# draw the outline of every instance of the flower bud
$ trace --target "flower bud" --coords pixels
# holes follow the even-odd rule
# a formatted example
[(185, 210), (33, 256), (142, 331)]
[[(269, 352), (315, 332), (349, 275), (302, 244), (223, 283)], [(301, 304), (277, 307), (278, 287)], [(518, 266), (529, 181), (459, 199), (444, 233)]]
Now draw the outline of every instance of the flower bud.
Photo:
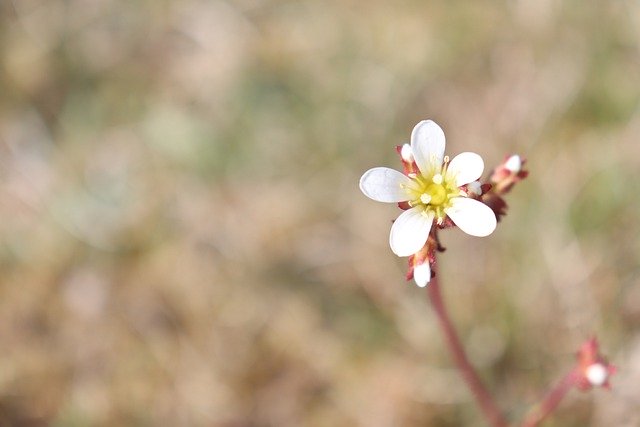
[(616, 371), (616, 367), (608, 363), (605, 357), (600, 354), (599, 350), (599, 346), (596, 338), (591, 338), (582, 345), (577, 355), (578, 361), (576, 387), (584, 391), (588, 390), (594, 387), (599, 387), (610, 388), (609, 379)]
[(519, 155), (513, 155), (507, 159), (504, 163), (504, 167), (511, 172), (516, 174), (520, 172), (522, 165), (522, 160)]
[(516, 154), (505, 158), (502, 164), (495, 168), (490, 178), (490, 181), (493, 185), (493, 192), (499, 195), (509, 192), (513, 186), (515, 184), (528, 176), (528, 171), (521, 169), (526, 162), (527, 161)]

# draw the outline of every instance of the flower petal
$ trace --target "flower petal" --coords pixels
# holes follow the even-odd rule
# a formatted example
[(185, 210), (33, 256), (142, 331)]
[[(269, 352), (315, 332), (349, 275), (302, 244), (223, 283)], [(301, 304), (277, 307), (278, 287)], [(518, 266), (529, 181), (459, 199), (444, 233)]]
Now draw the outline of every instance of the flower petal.
[(422, 174), (426, 174), (435, 169), (438, 173), (443, 161), (446, 142), (443, 130), (434, 122), (430, 120), (424, 120), (417, 124), (414, 128), (411, 135), (411, 147), (416, 163)]
[(366, 171), (361, 178), (359, 185), (362, 192), (368, 197), (377, 201), (391, 203), (407, 201), (410, 197), (403, 186), (415, 187), (414, 182), (405, 175), (396, 170), (384, 167), (378, 167)]
[(428, 259), (427, 261), (415, 267), (413, 271), (413, 276), (416, 283), (418, 287), (424, 287), (430, 282), (431, 278), (431, 271)]
[(451, 200), (452, 206), (446, 209), (445, 212), (458, 227), (466, 233), (473, 236), (482, 237), (489, 235), (495, 230), (497, 221), (493, 210), (483, 203), (474, 199), (462, 197), (457, 197)]
[(603, 364), (599, 363), (595, 363), (591, 365), (586, 369), (585, 375), (589, 382), (594, 386), (602, 386), (606, 381), (608, 377), (608, 372), (606, 368)]
[(478, 181), (473, 181), (467, 184), (467, 193), (478, 196), (482, 194), (482, 186), (480, 182)]
[(390, 245), (393, 252), (399, 256), (409, 256), (419, 251), (425, 244), (429, 235), (434, 217), (432, 213), (426, 212), (423, 207), (418, 206), (403, 212), (395, 221), (392, 226), (390, 234)]
[(521, 171), (522, 165), (522, 159), (517, 155), (512, 155), (505, 161), (504, 166), (506, 169), (513, 173), (517, 173)]
[(452, 178), (455, 177), (457, 187), (470, 183), (481, 177), (484, 169), (484, 163), (481, 156), (472, 152), (463, 152), (454, 157), (449, 164), (446, 175)]

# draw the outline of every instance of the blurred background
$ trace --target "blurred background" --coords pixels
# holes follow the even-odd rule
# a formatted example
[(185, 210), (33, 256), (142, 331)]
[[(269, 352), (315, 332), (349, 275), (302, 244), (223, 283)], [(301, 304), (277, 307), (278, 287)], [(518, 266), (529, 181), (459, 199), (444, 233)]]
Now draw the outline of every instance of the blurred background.
[(573, 363), (577, 347), (594, 333), (619, 372), (610, 391), (572, 392), (545, 426), (639, 426), (640, 418), (640, 304), (638, 218), (640, 214), (640, 3), (636, 1), (521, 0), (464, 2), (434, 1), (234, 1), (2, 0), (0, 10), (0, 426), (218, 426), (222, 427), (353, 426), (477, 426), (486, 425), (451, 361), (424, 291), (405, 281), (406, 261), (390, 253), (387, 234), (398, 208), (369, 201), (358, 190), (359, 176), (373, 166), (401, 167), (393, 147), (407, 141), (416, 122), (431, 117), (446, 130), (449, 154), (475, 150), (484, 157), (488, 171), (513, 152), (526, 157), (531, 175), (509, 195), (510, 210), (493, 235), (479, 240), (452, 229), (440, 235), (447, 250), (439, 259), (445, 300), (473, 361), (511, 420), (518, 420)]

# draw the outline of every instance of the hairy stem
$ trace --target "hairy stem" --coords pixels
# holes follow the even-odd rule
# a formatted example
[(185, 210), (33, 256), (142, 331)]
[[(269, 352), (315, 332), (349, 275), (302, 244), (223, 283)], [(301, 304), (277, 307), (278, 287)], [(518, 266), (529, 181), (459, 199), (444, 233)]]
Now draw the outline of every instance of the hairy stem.
[(551, 390), (547, 394), (542, 401), (531, 410), (525, 418), (521, 425), (523, 427), (532, 427), (536, 426), (555, 409), (564, 397), (573, 387), (578, 376), (578, 372), (574, 369), (562, 378), (560, 382)]
[(427, 288), (428, 295), (436, 313), (447, 344), (464, 379), (467, 385), (472, 392), (477, 402), (485, 416), (491, 425), (495, 427), (506, 427), (508, 424), (488, 391), (482, 383), (477, 373), (469, 361), (458, 336), (453, 326), (443, 302), (437, 275), (431, 281)]

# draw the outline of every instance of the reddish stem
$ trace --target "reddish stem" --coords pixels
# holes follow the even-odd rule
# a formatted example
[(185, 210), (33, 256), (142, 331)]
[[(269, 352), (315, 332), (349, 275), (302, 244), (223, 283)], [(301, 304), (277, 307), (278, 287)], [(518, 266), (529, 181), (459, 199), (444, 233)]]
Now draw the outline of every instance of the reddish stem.
[(436, 275), (430, 282), (427, 287), (428, 296), (434, 308), (438, 318), (440, 326), (445, 336), (446, 342), (465, 381), (472, 392), (476, 400), (482, 411), (493, 427), (506, 427), (508, 424), (492, 398), (490, 394), (481, 381), (477, 373), (469, 361), (460, 340), (455, 331), (443, 302), (439, 284)]
[(530, 411), (522, 423), (520, 427), (533, 427), (537, 425), (552, 412), (554, 411), (564, 397), (574, 386), (579, 375), (579, 371), (576, 368), (564, 376), (558, 384), (551, 390), (548, 393), (540, 403)]

